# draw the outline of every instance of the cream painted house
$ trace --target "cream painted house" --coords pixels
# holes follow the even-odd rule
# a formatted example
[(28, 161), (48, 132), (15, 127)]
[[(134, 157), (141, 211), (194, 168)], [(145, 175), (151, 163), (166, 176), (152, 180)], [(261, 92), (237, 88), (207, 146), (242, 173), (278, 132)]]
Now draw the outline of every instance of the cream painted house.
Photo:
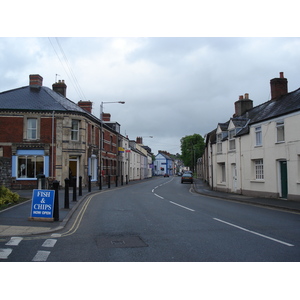
[(215, 190), (262, 197), (282, 198), (292, 200), (300, 200), (300, 89), (287, 93), (287, 80), (281, 71), (280, 78), (271, 79), (271, 100), (253, 108), (253, 101), (249, 99), (249, 95), (241, 96), (235, 103), (235, 114), (227, 122), (218, 124), (217, 128), (206, 135), (206, 147), (204, 155), (199, 161), (201, 171), (203, 178)]

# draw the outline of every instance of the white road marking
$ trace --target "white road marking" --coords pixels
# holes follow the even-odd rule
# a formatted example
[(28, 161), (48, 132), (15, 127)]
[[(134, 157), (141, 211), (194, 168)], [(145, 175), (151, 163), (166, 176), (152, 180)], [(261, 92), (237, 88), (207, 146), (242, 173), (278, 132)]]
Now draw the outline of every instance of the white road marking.
[(52, 236), (50, 237), (61, 237), (62, 234), (54, 233), (50, 235)]
[(37, 253), (32, 260), (34, 262), (45, 262), (47, 259), (50, 253), (50, 251), (38, 251)]
[(256, 235), (260, 236), (264, 238), (269, 239), (276, 242), (280, 243), (287, 246), (293, 246), (295, 245), (291, 244), (278, 240), (262, 234), (255, 232), (239, 226), (233, 224), (216, 218), (212, 218), (215, 220), (226, 224), (242, 230)]
[(23, 239), (22, 237), (11, 237), (11, 239), (4, 245), (14, 246), (18, 246), (19, 244)]
[(155, 193), (154, 194), (154, 195), (162, 199), (165, 199), (161, 196), (160, 196)]
[(0, 259), (7, 259), (10, 254), (11, 254), (12, 250), (13, 249), (7, 248), (0, 248)]
[(171, 201), (168, 201), (171, 203), (178, 206), (191, 211), (196, 211), (194, 210), (189, 208), (176, 203)]
[(57, 241), (57, 239), (48, 239), (43, 243), (42, 247), (54, 247), (54, 246)]

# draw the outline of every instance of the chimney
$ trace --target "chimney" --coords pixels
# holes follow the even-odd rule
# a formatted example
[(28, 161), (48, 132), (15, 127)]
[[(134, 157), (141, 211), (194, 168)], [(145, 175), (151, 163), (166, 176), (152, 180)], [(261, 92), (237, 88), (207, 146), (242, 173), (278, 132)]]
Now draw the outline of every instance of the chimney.
[(80, 107), (86, 111), (90, 113), (92, 113), (92, 102), (90, 101), (82, 101), (81, 99), (78, 103), (79, 108)]
[(249, 94), (247, 93), (245, 93), (245, 98), (243, 95), (239, 96), (239, 100), (235, 102), (235, 112), (234, 117), (242, 116), (245, 112), (253, 108), (253, 102), (250, 98), (249, 100)]
[(29, 75), (29, 84), (31, 88), (38, 88), (42, 86), (43, 82), (43, 77), (42, 77), (38, 74), (33, 74)]
[(279, 98), (279, 97), (288, 93), (288, 83), (286, 78), (284, 78), (284, 73), (282, 72), (280, 72), (280, 77), (278, 78), (274, 78), (270, 80), (271, 90), (271, 100), (274, 100)]
[(108, 113), (102, 113), (102, 121), (109, 122), (110, 122), (110, 117), (112, 116)]
[(143, 144), (143, 142), (142, 137), (137, 137), (136, 139), (136, 143), (139, 144)]
[(54, 91), (58, 93), (65, 97), (66, 97), (66, 89), (67, 87), (64, 81), (65, 80), (59, 80), (59, 81), (53, 84), (52, 87), (53, 91)]

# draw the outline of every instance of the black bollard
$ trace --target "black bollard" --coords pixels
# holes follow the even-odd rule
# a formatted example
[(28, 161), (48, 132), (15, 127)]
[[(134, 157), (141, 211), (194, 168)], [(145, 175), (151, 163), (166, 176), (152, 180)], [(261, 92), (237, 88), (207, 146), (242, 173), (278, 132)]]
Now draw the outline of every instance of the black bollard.
[(79, 196), (82, 196), (82, 176), (79, 176)]
[(123, 186), (123, 179), (124, 181), (123, 175), (121, 175), (121, 186)]
[(91, 177), (93, 176), (89, 175), (88, 178), (88, 192), (91, 192)]
[(72, 178), (73, 184), (73, 200), (74, 202), (77, 201), (76, 188), (76, 177), (74, 177)]
[(126, 175), (126, 184), (128, 184), (128, 175)]
[(55, 180), (54, 182), (53, 180), (53, 189), (55, 190), (54, 207), (53, 215), (54, 221), (59, 221), (59, 195), (58, 193), (59, 181)]
[(108, 188), (110, 188), (110, 175), (108, 175)]
[(64, 203), (64, 207), (65, 209), (69, 209), (69, 184), (70, 182), (69, 178), (66, 178), (65, 181), (65, 194)]
[(118, 187), (118, 176), (115, 176), (115, 186)]
[(102, 177), (100, 174), (99, 179), (99, 190), (102, 190)]

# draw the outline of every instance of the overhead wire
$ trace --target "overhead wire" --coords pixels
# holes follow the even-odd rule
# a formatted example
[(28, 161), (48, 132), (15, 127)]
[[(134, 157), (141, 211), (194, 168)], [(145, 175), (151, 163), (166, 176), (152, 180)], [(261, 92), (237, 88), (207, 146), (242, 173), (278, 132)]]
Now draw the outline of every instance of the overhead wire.
[[(59, 38), (55, 38), (57, 44), (62, 57), (62, 59), (56, 50), (50, 38), (48, 38), (51, 45), (54, 50), (55, 53), (64, 69), (74, 88), (80, 99), (86, 100), (86, 98), (83, 92), (75, 75), (73, 71), (65, 53), (58, 39)], [(62, 60), (63, 58), (63, 62)]]

